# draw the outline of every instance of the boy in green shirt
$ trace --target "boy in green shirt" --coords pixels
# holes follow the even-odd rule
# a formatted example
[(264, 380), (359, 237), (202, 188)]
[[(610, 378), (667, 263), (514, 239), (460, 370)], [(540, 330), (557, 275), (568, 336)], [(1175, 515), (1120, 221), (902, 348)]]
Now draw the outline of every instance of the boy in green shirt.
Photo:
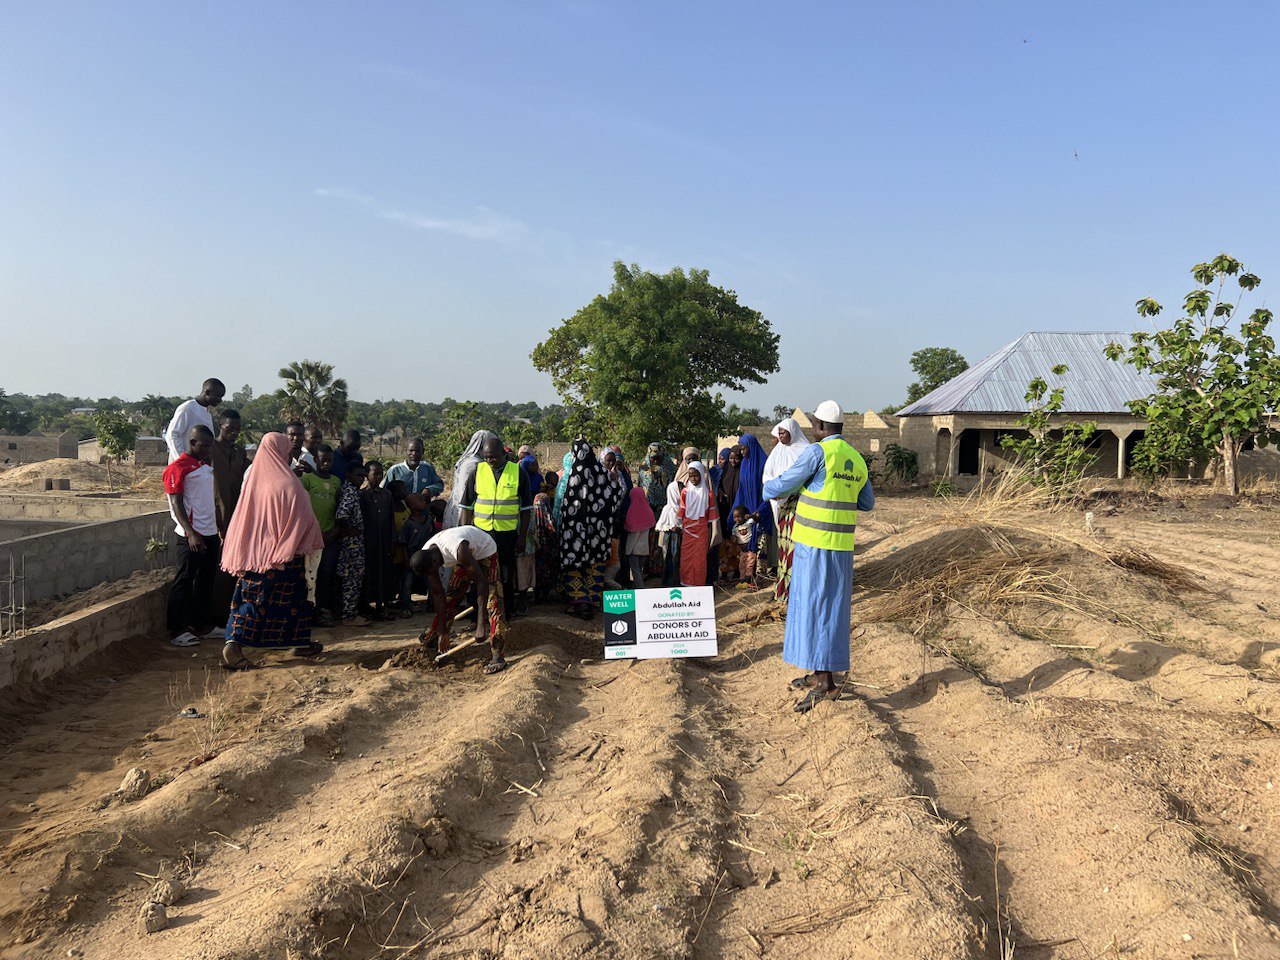
[(333, 451), (329, 445), (321, 444), (315, 452), (316, 468), (314, 472), (305, 474), (299, 479), (309, 496), (324, 539), (324, 549), (318, 572), (316, 598), (317, 615), (315, 626), (330, 627), (335, 623), (334, 613), (340, 614), (340, 591), (335, 591), (336, 569), (339, 540), (336, 514), (342, 482), (332, 473)]

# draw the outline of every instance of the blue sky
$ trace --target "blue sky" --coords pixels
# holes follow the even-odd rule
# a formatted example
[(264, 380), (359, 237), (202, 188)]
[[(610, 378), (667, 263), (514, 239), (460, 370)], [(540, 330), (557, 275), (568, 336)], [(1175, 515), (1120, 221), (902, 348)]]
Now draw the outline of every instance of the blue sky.
[(766, 315), (782, 337), (782, 371), (739, 400), (765, 408), (837, 398), (848, 408), (880, 407), (903, 397), (915, 348), (954, 345), (973, 361), (1029, 329), (1132, 329), (1134, 300), (1149, 294), (1172, 306), (1190, 288), (1189, 265), (1226, 249), (1263, 278), (1260, 300), (1280, 278), (1277, 182), (1280, 6), (1270, 3), (699, 3), (545, 2), (541, 3), (5, 3), (0, 55), (0, 383), (8, 391), (137, 395), (190, 392), (207, 375), (270, 390), (283, 363), (305, 357), (334, 362), (357, 398), (555, 399), (549, 380), (531, 368), (527, 354), (548, 329), (608, 288), (615, 258), (660, 271), (698, 265)]

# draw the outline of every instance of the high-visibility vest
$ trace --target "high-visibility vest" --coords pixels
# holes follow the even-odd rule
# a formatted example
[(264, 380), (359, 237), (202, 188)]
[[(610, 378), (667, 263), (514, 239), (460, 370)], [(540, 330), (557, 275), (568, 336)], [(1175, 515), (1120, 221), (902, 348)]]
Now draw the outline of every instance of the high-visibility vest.
[(496, 482), (491, 466), (485, 461), (477, 466), (475, 482), (477, 497), (474, 512), (474, 524), (482, 530), (493, 532), (516, 531), (518, 527), (520, 510), (519, 491), (519, 468), (517, 464), (508, 462)]
[(854, 551), (858, 496), (868, 477), (868, 468), (862, 456), (840, 436), (830, 436), (821, 441), (825, 464), (825, 478), (821, 488), (813, 491), (802, 489), (797, 506), (792, 535), (795, 542), (822, 549), (840, 551)]

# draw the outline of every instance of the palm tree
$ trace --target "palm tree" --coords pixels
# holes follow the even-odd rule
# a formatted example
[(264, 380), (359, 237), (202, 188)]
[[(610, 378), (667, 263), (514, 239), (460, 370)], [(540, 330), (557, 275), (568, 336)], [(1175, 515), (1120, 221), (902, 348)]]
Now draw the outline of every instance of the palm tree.
[(278, 372), (286, 384), (277, 392), (283, 403), (282, 413), (287, 418), (296, 418), (308, 423), (315, 422), (327, 436), (337, 436), (345, 422), (348, 409), (347, 383), (345, 379), (333, 377), (333, 365), (317, 361), (305, 360), (292, 362)]
[(153, 394), (148, 394), (139, 401), (137, 407), (138, 411), (142, 416), (145, 427), (155, 436), (162, 435), (170, 419), (175, 406), (165, 397)]

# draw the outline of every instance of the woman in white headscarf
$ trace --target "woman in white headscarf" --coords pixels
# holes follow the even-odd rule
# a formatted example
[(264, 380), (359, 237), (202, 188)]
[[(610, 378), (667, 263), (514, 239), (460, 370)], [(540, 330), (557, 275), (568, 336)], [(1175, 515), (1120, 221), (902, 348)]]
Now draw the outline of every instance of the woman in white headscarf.
[(687, 464), (688, 481), (680, 494), (679, 516), (682, 530), (680, 568), (680, 581), (683, 586), (707, 586), (708, 552), (720, 541), (720, 520), (715, 498), (711, 491), (708, 472), (701, 462), (693, 461)]
[(443, 523), (445, 528), (457, 527), (460, 523), (461, 499), (468, 484), (474, 476), (478, 465), (482, 459), (482, 448), (491, 439), (498, 439), (495, 433), (484, 430), (478, 430), (473, 435), (455, 465), (452, 485), (445, 509)]
[[(778, 532), (778, 565), (775, 598), (785, 606), (789, 598), (793, 547), (792, 533), (798, 497), (792, 496), (783, 501), (771, 501)], [(783, 474), (795, 461), (810, 442), (797, 422), (789, 416), (777, 424), (771, 432), (778, 442), (766, 460), (763, 473), (763, 481), (767, 482)]]

